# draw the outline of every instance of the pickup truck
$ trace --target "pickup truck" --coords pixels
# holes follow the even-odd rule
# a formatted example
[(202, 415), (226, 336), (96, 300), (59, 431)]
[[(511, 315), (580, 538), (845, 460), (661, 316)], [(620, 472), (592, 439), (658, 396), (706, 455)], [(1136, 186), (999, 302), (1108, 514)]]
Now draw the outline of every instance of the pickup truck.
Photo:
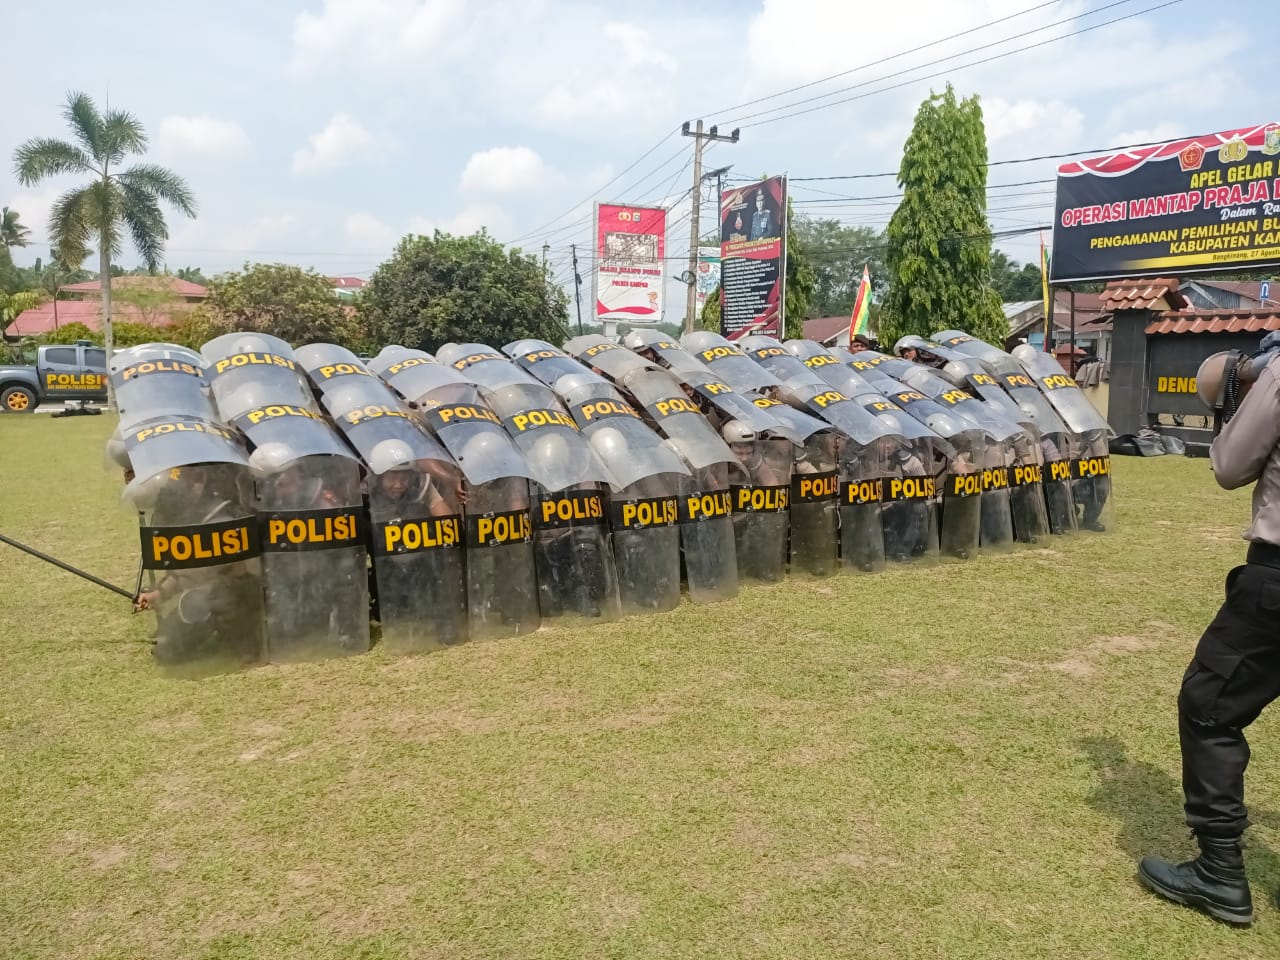
[(0, 413), (29, 413), (34, 411), (38, 404), (70, 400), (106, 402), (106, 382), (107, 374), (105, 349), (82, 339), (73, 345), (54, 345), (38, 347), (36, 365), (0, 365)]

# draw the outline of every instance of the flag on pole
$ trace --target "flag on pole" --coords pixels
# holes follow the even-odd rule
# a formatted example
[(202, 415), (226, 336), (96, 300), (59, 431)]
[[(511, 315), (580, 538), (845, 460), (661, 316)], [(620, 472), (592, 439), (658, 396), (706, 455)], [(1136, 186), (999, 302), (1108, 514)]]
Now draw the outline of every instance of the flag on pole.
[(1049, 282), (1049, 251), (1045, 244), (1042, 232), (1040, 238), (1040, 264), (1042, 283), (1042, 293), (1045, 325), (1044, 330), (1044, 349), (1047, 353), (1052, 351), (1052, 335), (1053, 327), (1052, 322), (1053, 306)]
[(852, 310), (849, 332), (849, 336), (851, 343), (854, 336), (869, 333), (869, 312), (871, 297), (871, 286), (868, 265), (864, 265), (864, 270)]

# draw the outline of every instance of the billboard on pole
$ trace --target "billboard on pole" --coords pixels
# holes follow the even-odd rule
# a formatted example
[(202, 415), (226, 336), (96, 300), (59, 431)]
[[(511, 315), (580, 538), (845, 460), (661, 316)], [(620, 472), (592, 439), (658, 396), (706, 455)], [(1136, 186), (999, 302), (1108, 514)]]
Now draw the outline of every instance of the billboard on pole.
[(666, 209), (614, 203), (598, 203), (596, 207), (596, 269), (594, 273), (595, 315), (598, 322), (626, 322), (630, 324), (655, 324), (661, 320), (663, 312), (663, 270), (665, 254)]
[(785, 275), (786, 176), (777, 176), (724, 191), (721, 200), (721, 333), (730, 340), (751, 334), (782, 336)]
[(715, 293), (721, 281), (721, 251), (719, 247), (711, 247), (699, 246), (698, 251), (698, 259), (697, 270), (695, 277), (695, 289), (697, 309), (699, 316), (710, 295)]
[(1177, 275), (1191, 272), (1266, 268), (1280, 264), (1280, 123), (1270, 122), (1251, 127), (1144, 147), (1096, 158), (1062, 164), (1058, 171), (1050, 280), (1057, 283), (1131, 276)]

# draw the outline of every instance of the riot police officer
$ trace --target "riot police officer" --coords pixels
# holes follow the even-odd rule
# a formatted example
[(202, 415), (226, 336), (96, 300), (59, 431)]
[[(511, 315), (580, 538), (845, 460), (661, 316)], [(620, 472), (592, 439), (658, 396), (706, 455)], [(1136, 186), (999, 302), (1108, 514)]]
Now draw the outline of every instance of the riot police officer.
[[(1227, 574), (1225, 602), (1202, 636), (1182, 683), (1178, 701), (1186, 821), (1199, 841), (1200, 855), (1177, 865), (1152, 857), (1143, 858), (1139, 870), (1141, 881), (1154, 892), (1170, 900), (1199, 909), (1220, 920), (1241, 925), (1252, 922), (1253, 908), (1241, 850), (1242, 833), (1249, 824), (1244, 799), (1244, 774), (1251, 754), (1243, 731), (1280, 692), (1280, 478), (1280, 357), (1268, 361), (1232, 417), (1228, 397), (1227, 424), (1211, 445), (1210, 457), (1216, 481), (1229, 490), (1255, 483), (1246, 563)], [(1201, 396), (1215, 407), (1224, 377), (1223, 364), (1212, 356), (1200, 369), (1196, 382)]]

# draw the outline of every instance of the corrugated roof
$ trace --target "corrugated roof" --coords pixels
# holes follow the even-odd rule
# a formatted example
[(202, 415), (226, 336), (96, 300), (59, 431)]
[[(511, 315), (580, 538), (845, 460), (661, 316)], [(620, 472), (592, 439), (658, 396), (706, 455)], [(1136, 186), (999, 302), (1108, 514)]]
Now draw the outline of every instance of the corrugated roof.
[(1148, 334), (1219, 333), (1250, 333), (1280, 330), (1280, 312), (1254, 311), (1185, 311), (1174, 313), (1168, 313), (1147, 325), (1144, 331)]
[(813, 318), (804, 321), (803, 328), (805, 338), (821, 343), (841, 333), (847, 333), (850, 323), (850, 317), (846, 316)]
[(327, 278), (331, 286), (335, 288), (346, 288), (359, 289), (364, 287), (368, 283), (364, 279), (356, 277), (344, 276), (339, 277), (329, 277)]
[(1111, 281), (1099, 298), (1103, 310), (1110, 311), (1141, 309), (1180, 310), (1187, 306), (1187, 301), (1178, 291), (1178, 282), (1176, 278), (1156, 278), (1147, 280)]

